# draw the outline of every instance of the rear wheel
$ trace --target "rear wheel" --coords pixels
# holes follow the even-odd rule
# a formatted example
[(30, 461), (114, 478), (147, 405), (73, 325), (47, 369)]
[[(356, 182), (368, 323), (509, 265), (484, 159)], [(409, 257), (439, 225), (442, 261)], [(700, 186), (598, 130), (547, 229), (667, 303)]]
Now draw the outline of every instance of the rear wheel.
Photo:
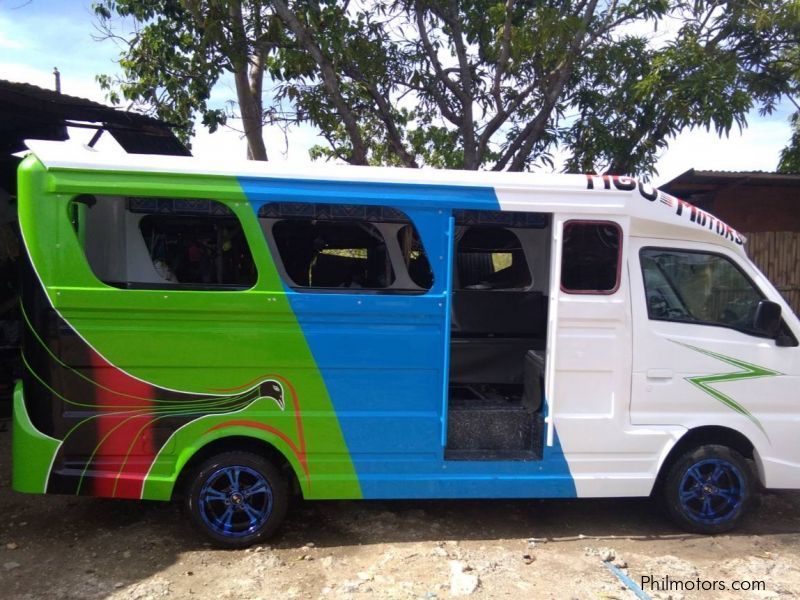
[(718, 445), (705, 445), (688, 452), (679, 458), (669, 469), (662, 490), (665, 508), (675, 523), (685, 530), (698, 533), (711, 534), (727, 531), (737, 526), (752, 506), (755, 492), (755, 479), (751, 465), (740, 453), (727, 447)]
[(210, 458), (198, 466), (191, 479), (188, 492), (185, 497), (186, 507), (195, 526), (218, 545), (233, 548), (246, 547), (273, 534), (284, 518), (288, 502), (288, 487), (285, 477), (269, 462), (260, 456), (247, 452), (226, 452)]

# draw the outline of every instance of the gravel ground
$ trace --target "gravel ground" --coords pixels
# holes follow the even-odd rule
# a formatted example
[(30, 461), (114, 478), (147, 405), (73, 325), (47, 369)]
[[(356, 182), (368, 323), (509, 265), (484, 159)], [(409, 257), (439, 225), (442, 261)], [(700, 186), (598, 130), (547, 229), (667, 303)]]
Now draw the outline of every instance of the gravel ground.
[[(673, 581), (672, 591), (643, 586), (650, 597), (675, 600), (697, 598), (800, 598), (800, 492), (766, 493), (759, 508), (741, 529), (729, 535), (710, 537), (683, 534), (668, 523), (648, 500), (343, 502), (305, 502), (293, 507), (279, 535), (269, 544), (235, 552), (213, 549), (191, 529), (178, 507), (169, 504), (57, 496), (29, 496), (10, 491), (10, 433), (0, 431), (0, 596), (7, 599), (84, 599), (145, 600), (165, 598), (416, 598), (429, 600), (455, 597), (480, 598), (635, 598), (607, 566), (614, 565), (640, 585), (644, 576), (664, 585), (666, 576)], [(731, 591), (735, 582), (764, 582), (763, 590)], [(714, 586), (716, 591), (686, 591), (689, 585)]]

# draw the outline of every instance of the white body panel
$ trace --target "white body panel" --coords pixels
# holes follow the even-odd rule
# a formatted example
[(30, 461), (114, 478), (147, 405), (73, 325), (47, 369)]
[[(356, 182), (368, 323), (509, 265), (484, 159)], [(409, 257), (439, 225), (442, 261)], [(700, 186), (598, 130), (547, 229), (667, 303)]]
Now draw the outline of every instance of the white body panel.
[[(637, 425), (679, 426), (689, 429), (704, 426), (723, 426), (742, 433), (754, 446), (761, 479), (765, 486), (773, 488), (800, 488), (800, 443), (796, 440), (800, 429), (800, 403), (797, 390), (800, 383), (800, 347), (780, 347), (773, 341), (724, 327), (653, 320), (648, 319), (644, 292), (631, 295), (635, 334), (633, 343), (634, 355), (630, 412), (631, 422)], [(742, 259), (728, 249), (718, 245), (640, 238), (632, 240), (630, 268), (633, 287), (641, 290), (643, 285), (638, 253), (641, 248), (651, 247), (698, 250), (724, 255), (733, 260), (758, 286), (768, 299), (781, 304), (784, 317), (796, 332), (797, 320), (780, 296), (750, 262)], [(741, 373), (746, 370), (699, 351), (712, 352), (776, 372), (772, 375), (709, 383), (711, 389), (718, 390), (743, 406), (753, 415), (756, 422), (733, 410), (693, 383), (688, 379)]]

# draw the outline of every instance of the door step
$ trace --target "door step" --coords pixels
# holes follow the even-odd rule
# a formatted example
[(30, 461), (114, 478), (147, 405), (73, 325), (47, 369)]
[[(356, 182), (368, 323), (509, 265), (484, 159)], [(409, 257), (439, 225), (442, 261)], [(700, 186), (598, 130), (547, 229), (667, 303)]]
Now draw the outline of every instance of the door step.
[(448, 428), (445, 458), (449, 460), (539, 460), (542, 455), (543, 419), (541, 413), (529, 410), (517, 402), (510, 402), (506, 400), (489, 401), (482, 399), (478, 401), (453, 399), (450, 403), (448, 414)]
[(533, 451), (509, 451), (487, 450), (456, 450), (446, 449), (444, 455), (445, 460), (456, 461), (530, 461), (539, 460), (542, 458), (536, 455)]

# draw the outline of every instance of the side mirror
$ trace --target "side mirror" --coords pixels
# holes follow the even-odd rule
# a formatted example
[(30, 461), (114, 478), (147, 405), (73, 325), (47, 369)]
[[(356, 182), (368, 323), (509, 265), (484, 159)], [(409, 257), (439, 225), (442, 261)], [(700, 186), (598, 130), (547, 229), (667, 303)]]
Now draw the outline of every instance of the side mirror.
[(766, 300), (761, 300), (756, 308), (753, 325), (754, 329), (758, 332), (773, 339), (777, 336), (782, 324), (781, 313), (781, 308), (779, 304)]

